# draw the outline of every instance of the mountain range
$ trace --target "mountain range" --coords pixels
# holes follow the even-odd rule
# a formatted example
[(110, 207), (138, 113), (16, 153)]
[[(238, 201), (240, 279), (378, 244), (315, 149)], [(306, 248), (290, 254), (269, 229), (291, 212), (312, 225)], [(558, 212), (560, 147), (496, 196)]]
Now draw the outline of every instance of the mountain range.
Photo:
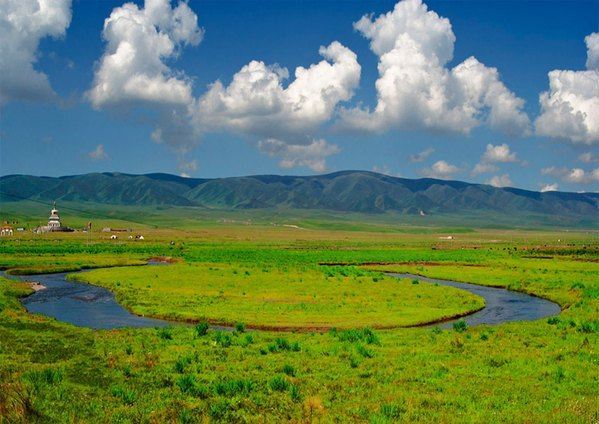
[(58, 177), (42, 177), (26, 175), (8, 175), (0, 177), (0, 201), (11, 202), (22, 200), (88, 202), (119, 205), (193, 206), (229, 210), (274, 208), (323, 210), (366, 213), (435, 214), (471, 212), (493, 212), (517, 216), (525, 214), (578, 217), (587, 221), (599, 220), (599, 193), (538, 192), (512, 188), (498, 188), (487, 185), (427, 178), (417, 179), (399, 178), (367, 171), (342, 171), (324, 175), (306, 176), (289, 176), (267, 175), (206, 179), (187, 178), (161, 173), (137, 175), (110, 172)]

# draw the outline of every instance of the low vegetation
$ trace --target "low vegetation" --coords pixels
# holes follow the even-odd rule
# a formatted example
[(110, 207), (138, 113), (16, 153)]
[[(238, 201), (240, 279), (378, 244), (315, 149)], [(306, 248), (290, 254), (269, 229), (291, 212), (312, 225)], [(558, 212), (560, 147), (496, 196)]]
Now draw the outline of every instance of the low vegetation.
[(118, 300), (125, 306), (139, 315), (186, 321), (205, 321), (216, 324), (234, 325), (241, 332), (246, 328), (321, 330), (333, 327), (350, 328), (361, 326), (388, 328), (413, 325), (442, 319), (482, 308), (484, 304), (482, 298), (454, 288), (430, 284), (412, 285), (410, 280), (398, 280), (380, 273), (362, 270), (356, 267), (272, 266), (231, 263), (195, 263), (156, 267), (127, 267), (100, 269), (72, 276), (78, 280), (106, 287), (115, 292)]
[[(599, 257), (596, 235), (579, 233), (561, 234), (534, 233), (524, 237), (502, 232), (465, 234), (459, 241), (440, 243), (437, 235), (381, 236), (340, 232), (332, 242), (286, 234), (272, 240), (225, 240), (209, 235), (205, 239), (149, 233), (147, 244), (95, 240), (88, 246), (76, 236), (0, 241), (0, 267), (27, 267), (28, 272), (53, 267), (60, 270), (139, 262), (156, 255), (178, 257), (182, 262), (170, 266), (124, 267), (94, 270), (81, 274), (112, 289), (127, 307), (179, 319), (192, 319), (198, 323), (157, 328), (93, 331), (27, 313), (17, 299), (31, 292), (27, 284), (0, 278), (0, 421), (14, 423), (57, 422), (284, 422), (596, 422), (599, 416), (599, 354)], [(536, 321), (471, 327), (456, 323), (455, 329), (421, 328), (377, 329), (389, 314), (395, 322), (413, 322), (445, 302), (457, 301), (450, 290), (421, 282), (399, 281), (380, 275), (387, 270), (506, 287), (546, 297), (558, 302), (564, 311), (558, 316)], [(251, 331), (254, 324), (296, 322), (306, 325), (323, 325), (328, 331), (300, 332)], [(232, 324), (232, 331), (213, 330), (205, 321), (222, 320)], [(292, 308), (315, 295), (317, 300), (306, 310)], [(411, 302), (421, 302), (427, 312), (410, 309)], [(263, 314), (253, 314), (244, 304), (263, 309)], [(318, 263), (343, 264), (325, 268)], [(207, 305), (202, 298), (209, 297), (215, 302)], [(360, 315), (360, 300), (367, 308)], [(453, 309), (465, 306), (452, 302)]]

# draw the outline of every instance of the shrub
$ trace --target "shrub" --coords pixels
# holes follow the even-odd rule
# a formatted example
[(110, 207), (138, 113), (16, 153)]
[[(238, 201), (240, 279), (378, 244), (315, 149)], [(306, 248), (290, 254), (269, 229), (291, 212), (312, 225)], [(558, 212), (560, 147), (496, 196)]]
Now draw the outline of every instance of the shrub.
[(560, 321), (559, 317), (551, 317), (547, 319), (547, 323), (550, 325), (556, 325), (560, 323)]
[(213, 419), (217, 420), (221, 420), (225, 417), (227, 413), (231, 408), (229, 401), (225, 400), (221, 400), (217, 402), (210, 405), (210, 415)]
[(356, 368), (360, 365), (360, 361), (359, 358), (352, 354), (349, 359), (349, 363), (351, 368)]
[(132, 405), (135, 401), (136, 400), (136, 396), (135, 392), (129, 389), (121, 387), (122, 386), (115, 386), (112, 390), (112, 395), (116, 397), (121, 399), (124, 403), (128, 405)]
[(191, 358), (187, 357), (179, 357), (175, 363), (174, 367), (175, 371), (181, 374), (185, 371), (186, 366), (191, 362)]
[(232, 339), (231, 335), (227, 332), (223, 331), (218, 331), (216, 332), (215, 333), (215, 340), (217, 344), (224, 348), (228, 347), (232, 345)]
[(197, 422), (197, 419), (196, 419), (191, 411), (186, 409), (184, 409), (180, 411), (179, 416), (179, 423), (184, 424), (191, 424)]
[(295, 385), (291, 384), (289, 390), (291, 399), (293, 402), (297, 402), (301, 401), (301, 394), (299, 388)]
[(282, 376), (276, 375), (278, 376), (273, 377), (269, 382), (269, 386), (271, 390), (276, 391), (286, 391), (289, 387), (289, 382)]
[(163, 327), (158, 329), (157, 333), (160, 338), (164, 340), (172, 340), (173, 336), (172, 332), (173, 332), (172, 328), (170, 327)]
[(123, 374), (127, 377), (131, 377), (133, 376), (133, 372), (131, 367), (130, 365), (126, 365), (123, 369)]
[(242, 347), (246, 347), (250, 345), (254, 342), (254, 339), (252, 335), (250, 334), (246, 334), (244, 338), (242, 340), (240, 344)]
[(206, 322), (205, 321), (198, 323), (195, 327), (195, 333), (197, 337), (201, 337), (207, 334), (209, 328), (209, 324)]
[(182, 392), (192, 396), (198, 397), (204, 399), (209, 397), (209, 391), (205, 386), (198, 383), (193, 375), (184, 375), (177, 380), (177, 385), (181, 390)]
[(234, 380), (222, 380), (218, 382), (214, 383), (213, 388), (214, 392), (219, 395), (231, 397), (237, 394), (242, 394), (246, 395), (253, 390), (254, 386), (253, 380), (245, 379), (236, 379)]
[(556, 382), (559, 383), (561, 383), (565, 377), (566, 376), (564, 371), (562, 367), (558, 367), (556, 370), (554, 377)]
[(363, 332), (364, 340), (367, 344), (375, 344), (379, 345), (380, 341), (377, 335), (369, 328), (365, 328), (361, 331)]
[(375, 355), (365, 347), (362, 345), (357, 345), (356, 347), (356, 351), (362, 356), (366, 358), (371, 358)]
[(210, 393), (207, 387), (203, 385), (197, 384), (194, 389), (192, 395), (199, 398), (204, 399), (208, 398), (210, 394)]
[(49, 384), (56, 384), (60, 383), (63, 379), (63, 374), (61, 370), (60, 369), (48, 368), (47, 368), (42, 371), (42, 377), (45, 382)]
[(245, 332), (246, 326), (245, 328), (245, 324), (241, 322), (237, 322), (235, 325), (235, 330), (240, 333), (241, 333)]
[(280, 338), (278, 338), (275, 339), (275, 345), (276, 345), (278, 350), (290, 350), (291, 348), (291, 346), (287, 340), (287, 339), (278, 337)]
[(486, 360), (486, 362), (488, 366), (498, 368), (508, 363), (508, 360), (507, 360), (503, 358), (490, 358)]
[(580, 326), (579, 331), (585, 333), (594, 333), (599, 331), (599, 321), (586, 321), (588, 322), (583, 322)]
[(301, 348), (298, 342), (289, 343), (287, 339), (279, 337), (273, 342), (268, 345), (268, 351), (272, 353), (283, 351), (292, 351), (297, 352), (301, 350)]
[(63, 377), (63, 372), (59, 369), (47, 368), (41, 371), (33, 371), (26, 374), (25, 377), (28, 380), (33, 384), (36, 390), (40, 390), (43, 386), (47, 384), (52, 385), (58, 384), (62, 381)]
[(413, 285), (417, 285), (419, 284), (419, 280), (415, 279), (413, 279), (412, 282)]
[(468, 326), (465, 320), (461, 319), (453, 323), (453, 329), (457, 332), (464, 332), (467, 330)]
[(385, 418), (390, 419), (396, 419), (400, 418), (402, 414), (406, 412), (406, 408), (402, 405), (394, 404), (383, 404), (380, 408), (380, 412)]
[[(43, 390), (44, 386), (48, 384), (54, 385), (58, 384), (62, 381), (63, 377), (61, 369), (47, 368), (41, 371), (32, 371), (24, 375), (24, 379), (25, 379), (32, 383), (35, 392)], [(0, 402), (0, 418), (1, 416), (2, 408), (2, 404)]]
[(183, 393), (186, 393), (191, 394), (197, 384), (195, 377), (192, 375), (184, 375), (177, 380), (177, 384)]
[(362, 329), (355, 329), (345, 330), (339, 331), (333, 328), (330, 332), (331, 335), (338, 338), (338, 340), (353, 343), (362, 341), (368, 344), (380, 344), (380, 340), (376, 334), (372, 329), (368, 328)]
[(295, 375), (295, 369), (289, 364), (285, 364), (282, 369), (282, 372), (288, 375), (289, 376), (294, 377)]

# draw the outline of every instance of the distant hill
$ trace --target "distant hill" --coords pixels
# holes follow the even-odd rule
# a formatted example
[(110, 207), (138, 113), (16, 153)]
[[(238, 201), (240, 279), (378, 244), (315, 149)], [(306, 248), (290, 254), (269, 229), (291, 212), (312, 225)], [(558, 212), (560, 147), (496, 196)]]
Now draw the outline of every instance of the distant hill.
[(9, 175), (0, 177), (0, 201), (30, 200), (89, 202), (122, 205), (200, 206), (213, 209), (260, 209), (265, 208), (304, 209), (370, 213), (396, 212), (402, 214), (418, 214), (422, 211), (427, 214), (490, 212), (512, 215), (515, 219), (526, 214), (577, 217), (586, 221), (599, 220), (599, 193), (536, 192), (512, 188), (497, 188), (487, 185), (432, 179), (405, 179), (364, 171), (343, 171), (324, 175), (310, 176), (287, 176), (267, 175), (209, 179), (185, 178), (167, 174), (132, 175), (119, 173), (95, 173), (54, 178), (23, 175)]

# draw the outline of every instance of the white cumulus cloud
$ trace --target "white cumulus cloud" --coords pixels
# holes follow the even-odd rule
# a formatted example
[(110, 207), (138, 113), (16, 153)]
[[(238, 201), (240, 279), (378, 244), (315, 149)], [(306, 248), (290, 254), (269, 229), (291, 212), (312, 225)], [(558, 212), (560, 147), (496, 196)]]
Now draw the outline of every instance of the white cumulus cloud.
[(413, 163), (425, 161), (429, 156), (435, 152), (435, 148), (428, 148), (414, 155), (411, 155), (409, 159)]
[(541, 114), (535, 122), (536, 133), (539, 135), (568, 140), (574, 143), (579, 143), (591, 145), (599, 142), (599, 33), (593, 33), (585, 38), (587, 49), (586, 71), (559, 70), (549, 72), (549, 90), (540, 94)]
[(94, 108), (123, 108), (142, 107), (151, 109), (158, 116), (153, 118), (156, 126), (151, 139), (169, 144), (180, 152), (188, 151), (197, 143), (198, 138), (191, 126), (189, 111), (194, 102), (191, 80), (181, 72), (173, 70), (165, 62), (176, 58), (185, 45), (197, 46), (203, 38), (203, 31), (198, 25), (196, 14), (190, 9), (186, 2), (179, 2), (176, 7), (171, 7), (170, 0), (146, 0), (142, 9), (133, 3), (127, 3), (114, 9), (109, 17), (105, 20), (102, 35), (106, 43), (106, 49), (97, 67), (92, 86), (86, 94)]
[(374, 19), (372, 15), (366, 15), (354, 24), (355, 29), (370, 41), (371, 50), (379, 57), (378, 69), (379, 77), (376, 83), (377, 103), (373, 111), (359, 107), (341, 111), (342, 127), (378, 132), (393, 128), (404, 129), (427, 129), (437, 131), (449, 131), (467, 134), (475, 127), (484, 123), (511, 135), (521, 135), (529, 133), (530, 122), (523, 110), (524, 101), (509, 90), (501, 81), (497, 69), (488, 67), (471, 56), (450, 70), (446, 66), (453, 57), (455, 37), (449, 20), (438, 15), (419, 0), (402, 0), (396, 4), (393, 10)]
[(502, 174), (504, 175), (499, 175), (492, 177), (489, 181), (488, 179), (487, 184), (489, 184), (495, 187), (505, 187), (512, 186), (513, 184), (508, 174)]
[(88, 153), (88, 157), (93, 160), (98, 161), (108, 159), (108, 156), (106, 152), (103, 144), (98, 144), (94, 150)]
[(231, 83), (226, 87), (219, 81), (215, 82), (207, 93), (199, 99), (196, 114), (197, 122), (203, 129), (225, 129), (263, 137), (279, 135), (303, 137), (330, 119), (338, 103), (350, 99), (359, 82), (361, 69), (356, 54), (336, 41), (328, 46), (320, 48), (320, 54), (326, 59), (307, 68), (299, 66), (295, 71), (295, 79), (285, 88), (282, 83), (290, 76), (287, 70), (276, 65), (269, 66), (259, 61), (252, 61), (235, 74)]
[(506, 143), (498, 145), (487, 144), (486, 149), (481, 158), (480, 162), (476, 164), (471, 174), (473, 175), (496, 172), (500, 169), (494, 163), (505, 163), (516, 162), (518, 161), (516, 153), (511, 151), (509, 146)]
[(234, 75), (231, 83), (227, 87), (217, 80), (197, 102), (194, 113), (194, 122), (199, 131), (229, 131), (260, 138), (259, 148), (270, 155), (284, 157), (279, 164), (283, 167), (306, 166), (319, 172), (325, 169), (324, 158), (339, 151), (337, 146), (328, 144), (322, 139), (314, 140), (314, 133), (332, 117), (339, 102), (350, 100), (359, 82), (361, 70), (356, 54), (336, 41), (325, 47), (321, 46), (319, 52), (325, 59), (307, 68), (299, 66), (294, 72), (295, 77), (285, 88), (284, 81), (289, 78), (288, 70), (277, 65), (269, 66), (260, 61), (252, 61)]
[[(236, 73), (227, 87), (218, 80), (199, 98), (193, 96), (191, 79), (182, 72), (171, 69), (170, 64), (186, 45), (197, 46), (203, 38), (203, 30), (198, 26), (197, 17), (184, 0), (171, 6), (171, 0), (146, 0), (142, 8), (130, 2), (114, 9), (105, 22), (102, 34), (107, 47), (97, 66), (92, 87), (86, 94), (94, 108), (126, 108), (141, 107), (156, 124), (151, 136), (155, 142), (168, 144), (180, 154), (180, 164), (190, 163), (183, 157), (197, 144), (204, 133), (231, 132), (257, 139), (260, 150), (272, 156), (280, 157), (281, 167), (306, 166), (314, 170), (326, 170), (325, 157), (340, 151), (336, 145), (330, 145), (315, 134), (330, 120), (339, 103), (350, 99), (359, 82), (361, 69), (356, 54), (336, 41), (319, 49), (323, 60), (308, 67), (296, 67), (293, 80), (287, 83), (289, 72), (283, 67), (253, 60)], [(195, 170), (179, 169), (185, 174)]]
[(489, 144), (486, 146), (486, 150), (482, 157), (482, 161), (487, 162), (501, 162), (505, 163), (510, 162), (516, 162), (517, 160), (516, 153), (511, 152), (509, 147), (506, 143), (499, 145), (495, 145)]
[(587, 164), (592, 163), (599, 162), (599, 156), (591, 152), (586, 152), (584, 153), (583, 153), (578, 157), (580, 161)]
[(589, 171), (586, 171), (580, 168), (574, 168), (570, 169), (563, 167), (548, 167), (541, 170), (541, 175), (549, 175), (561, 179), (562, 181), (577, 184), (588, 184), (594, 182), (599, 182), (599, 167)]
[(587, 46), (587, 58), (586, 65), (587, 69), (592, 69), (599, 70), (599, 33), (593, 33), (585, 37), (585, 42)]
[(170, 69), (165, 63), (166, 59), (176, 58), (179, 48), (187, 44), (195, 46), (202, 40), (203, 31), (197, 26), (197, 17), (185, 2), (181, 2), (172, 9), (169, 0), (146, 0), (144, 8), (140, 8), (133, 3), (127, 3), (114, 9), (109, 17), (105, 20), (102, 35), (107, 44), (105, 52), (96, 71), (92, 88), (87, 95), (95, 108), (120, 103), (147, 102), (187, 105), (192, 102), (191, 82), (181, 74)]
[(499, 171), (499, 167), (491, 163), (482, 162), (476, 164), (471, 173), (473, 175), (477, 175), (485, 173), (491, 173)]
[(391, 170), (391, 168), (387, 165), (378, 166), (380, 165), (375, 165), (372, 167), (372, 171), (376, 173), (383, 174), (389, 176), (400, 178), (401, 178), (401, 174), (399, 172), (395, 172)]
[(545, 184), (541, 185), (541, 190), (539, 191), (544, 192), (557, 191), (559, 187), (560, 186), (556, 183), (553, 183), (549, 184)]
[(56, 96), (49, 82), (47, 75), (33, 68), (37, 59), (37, 52), (40, 40), (46, 37), (60, 37), (64, 35), (71, 20), (71, 0), (0, 0), (0, 106), (12, 100), (49, 100)]
[(447, 162), (443, 160), (438, 160), (440, 161), (435, 162), (431, 167), (422, 169), (421, 172), (422, 175), (432, 178), (443, 179), (447, 179), (451, 178), (455, 174), (461, 170), (458, 167)]
[(280, 158), (279, 166), (285, 169), (294, 168), (300, 166), (305, 166), (316, 172), (323, 172), (327, 171), (325, 158), (341, 151), (337, 145), (328, 143), (322, 139), (316, 139), (305, 145), (289, 144), (280, 140), (269, 138), (270, 139), (260, 140), (258, 144), (260, 151), (269, 155)]
[(180, 176), (188, 178), (198, 169), (198, 165), (197, 160), (193, 159), (195, 160), (186, 161), (182, 159), (179, 163), (178, 167), (179, 173), (180, 171)]

